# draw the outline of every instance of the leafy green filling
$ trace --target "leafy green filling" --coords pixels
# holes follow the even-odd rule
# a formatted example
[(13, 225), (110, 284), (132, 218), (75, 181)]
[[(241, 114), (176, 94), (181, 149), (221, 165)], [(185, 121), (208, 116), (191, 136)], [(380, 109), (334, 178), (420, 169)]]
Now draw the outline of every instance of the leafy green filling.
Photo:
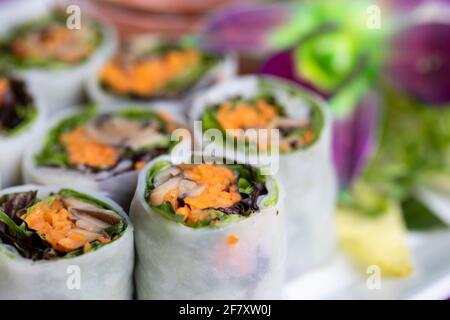
[[(228, 164), (223, 165), (235, 173), (237, 177), (238, 190), (241, 195), (241, 201), (228, 208), (209, 208), (203, 209), (212, 213), (204, 219), (197, 222), (188, 221), (184, 221), (183, 216), (176, 214), (170, 203), (166, 202), (158, 206), (154, 206), (149, 203), (150, 207), (162, 216), (167, 219), (178, 223), (182, 223), (189, 227), (198, 228), (211, 226), (218, 227), (230, 222), (237, 221), (245, 217), (251, 216), (255, 212), (259, 210), (257, 203), (259, 197), (267, 194), (268, 192), (265, 186), (266, 178), (259, 170), (246, 165)], [(146, 199), (149, 199), (151, 193), (154, 189), (155, 178), (158, 174), (172, 166), (171, 161), (159, 161), (150, 168), (147, 173), (146, 185), (144, 194)], [(275, 204), (278, 200), (278, 192), (270, 199), (269, 203), (265, 203), (266, 206)]]
[[(28, 33), (47, 28), (53, 25), (63, 26), (66, 27), (66, 23), (67, 17), (64, 12), (56, 11), (50, 15), (21, 25), (11, 32), (9, 36), (1, 40), (0, 41), (0, 64), (5, 65), (13, 66), (20, 69), (37, 68), (62, 69), (72, 65), (50, 57), (27, 57), (25, 58), (14, 55), (11, 48), (11, 45), (14, 40), (26, 36)], [(100, 31), (100, 27), (97, 23), (89, 21), (84, 23), (83, 28), (86, 29), (93, 34), (91, 44), (93, 48), (98, 48), (101, 44), (103, 40), (103, 36)], [(78, 64), (82, 63), (90, 58), (88, 56), (80, 61), (75, 62)]]
[[(310, 126), (302, 128), (290, 130), (280, 130), (280, 135), (283, 137), (296, 136), (304, 137), (310, 130), (315, 133), (313, 140), (308, 144), (304, 144), (297, 147), (304, 149), (314, 144), (319, 139), (322, 129), (324, 120), (323, 115), (312, 100), (307, 100), (313, 107), (311, 111), (311, 122)], [(224, 135), (224, 142), (249, 151), (250, 143), (247, 138), (244, 145), (238, 143), (238, 138), (226, 135), (226, 129), (221, 126), (216, 116), (222, 104), (218, 104), (205, 108), (202, 115), (202, 127), (203, 131), (210, 129), (219, 129)], [(285, 117), (286, 113), (284, 108), (277, 100), (275, 96), (268, 92), (268, 88), (266, 88), (263, 86), (259, 94), (249, 99), (243, 99), (239, 97), (234, 98), (227, 101), (234, 108), (241, 103), (252, 105), (256, 105), (257, 101), (264, 101), (275, 107), (277, 115), (281, 117)], [(282, 87), (290, 94), (294, 96), (299, 94), (296, 91), (289, 87)], [(296, 150), (282, 151), (284, 153), (295, 151)]]
[[(41, 152), (37, 154), (35, 158), (37, 165), (42, 166), (53, 166), (65, 168), (71, 168), (72, 166), (69, 162), (67, 150), (66, 146), (61, 142), (60, 137), (64, 134), (72, 131), (96, 119), (99, 115), (97, 108), (90, 104), (85, 110), (63, 120), (48, 133)], [(168, 127), (167, 122), (156, 113), (148, 110), (130, 109), (118, 111), (112, 114), (132, 120), (139, 121), (152, 120), (156, 120), (160, 126), (162, 132), (166, 134), (166, 138), (156, 143), (137, 150), (125, 149), (121, 150), (121, 158), (133, 159), (149, 155), (151, 150), (162, 152), (170, 151), (178, 142), (170, 140), (168, 133)]]
[[(119, 94), (105, 82), (101, 83), (102, 88), (121, 96), (132, 99), (145, 99), (157, 97), (176, 97), (183, 94), (192, 87), (210, 70), (217, 64), (219, 60), (218, 57), (208, 54), (203, 53), (200, 61), (194, 65), (186, 66), (186, 70), (176, 78), (168, 82), (160, 89), (145, 95), (130, 93)], [(159, 57), (164, 55), (173, 50), (183, 49), (183, 46), (179, 46), (163, 44), (139, 56), (141, 58), (150, 56)]]
[[(69, 189), (62, 189), (56, 194), (40, 199), (36, 198), (36, 191), (26, 192), (11, 194), (0, 197), (0, 242), (14, 246), (23, 257), (35, 260), (46, 260), (60, 258), (68, 258), (81, 255), (85, 252), (82, 248), (66, 253), (58, 252), (51, 247), (48, 243), (33, 230), (29, 229), (23, 219), (30, 213), (33, 208), (40, 203), (45, 202), (50, 204), (59, 197), (69, 197), (77, 199), (83, 202), (91, 204), (99, 208), (106, 209), (118, 213), (112, 206), (102, 201), (80, 192)], [(123, 218), (121, 222), (104, 230), (110, 237), (112, 241), (116, 240), (122, 236), (128, 226), (126, 221)], [(90, 251), (94, 251), (105, 245), (99, 241), (92, 241)]]

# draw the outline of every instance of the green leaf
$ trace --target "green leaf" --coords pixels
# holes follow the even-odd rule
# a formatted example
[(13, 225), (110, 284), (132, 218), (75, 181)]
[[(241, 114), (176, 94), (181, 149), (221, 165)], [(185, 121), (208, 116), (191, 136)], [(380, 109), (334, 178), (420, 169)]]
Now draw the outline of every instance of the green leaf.
[(409, 197), (401, 203), (403, 214), (407, 228), (411, 230), (424, 231), (435, 229), (441, 229), (449, 226), (437, 216), (426, 206), (418, 199), (413, 197)]
[(205, 109), (205, 110), (202, 117), (202, 121), (203, 131), (210, 129), (218, 129), (224, 132), (224, 130), (221, 126), (217, 119), (215, 114), (217, 110), (216, 111), (217, 108), (212, 107)]
[[(17, 106), (16, 109), (18, 114), (21, 119), (23, 119), (18, 126), (17, 126), (12, 129), (6, 130), (6, 132), (8, 136), (14, 136), (19, 134), (26, 130), (30, 125), (34, 122), (38, 115), (38, 111), (35, 106), (27, 106), (29, 107), (21, 106)], [(5, 130), (0, 126), (0, 133)]]
[(242, 193), (250, 195), (253, 191), (254, 189), (253, 187), (247, 179), (243, 178), (239, 178), (238, 182), (239, 192)]
[(16, 224), (6, 213), (1, 210), (0, 211), (0, 221), (4, 223), (8, 228), (9, 232), (11, 236), (20, 239), (25, 239), (32, 235), (34, 233), (26, 230), (26, 227), (24, 223), (20, 226), (16, 225)]
[(105, 229), (103, 230), (112, 238), (119, 236), (124, 232), (127, 227), (127, 224), (123, 222), (122, 222)]
[(146, 194), (146, 198), (150, 192), (154, 189), (154, 180), (157, 175), (162, 171), (170, 167), (171, 165), (170, 161), (164, 160), (165, 161), (160, 161), (156, 163), (149, 169), (147, 173), (146, 185), (145, 196)]
[(34, 157), (38, 166), (55, 166), (67, 168), (69, 164), (67, 157), (67, 151), (65, 146), (61, 143), (60, 138), (62, 134), (69, 132), (84, 124), (95, 117), (97, 114), (97, 109), (93, 106), (88, 106), (85, 110), (74, 115), (66, 118), (60, 122), (57, 126), (50, 130), (45, 140), (43, 150)]
[(165, 218), (169, 220), (181, 223), (183, 222), (184, 217), (175, 213), (170, 203), (166, 202), (167, 203), (164, 203), (159, 206), (151, 206), (153, 210), (154, 210), (160, 214)]

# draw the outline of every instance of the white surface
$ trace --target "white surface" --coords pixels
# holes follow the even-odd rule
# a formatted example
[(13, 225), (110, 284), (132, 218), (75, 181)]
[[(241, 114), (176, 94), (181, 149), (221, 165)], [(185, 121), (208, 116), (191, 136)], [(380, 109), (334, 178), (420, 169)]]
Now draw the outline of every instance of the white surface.
[[(450, 230), (441, 231), (416, 233), (412, 232), (408, 233), (408, 244), (411, 250), (414, 270), (413, 274), (407, 278), (381, 278), (381, 289), (368, 289), (366, 282), (370, 275), (361, 270), (355, 268), (353, 264), (340, 252), (330, 261), (324, 265), (289, 281), (284, 293), (286, 299), (446, 299), (450, 297)], [(436, 193), (427, 198), (431, 206), (441, 211), (450, 209), (450, 196), (444, 196)]]

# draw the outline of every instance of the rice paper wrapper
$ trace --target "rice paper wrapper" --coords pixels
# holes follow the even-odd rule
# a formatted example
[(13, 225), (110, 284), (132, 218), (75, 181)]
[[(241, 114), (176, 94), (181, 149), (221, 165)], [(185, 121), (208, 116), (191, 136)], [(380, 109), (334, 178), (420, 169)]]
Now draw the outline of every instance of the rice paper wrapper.
[[(139, 171), (135, 170), (108, 177), (102, 177), (101, 175), (87, 174), (71, 169), (38, 166), (35, 162), (35, 157), (43, 148), (48, 131), (44, 131), (37, 137), (26, 151), (23, 158), (22, 165), (22, 172), (25, 183), (59, 186), (71, 186), (84, 189), (95, 192), (99, 192), (105, 196), (110, 198), (127, 210), (133, 197), (137, 183)], [(72, 107), (59, 112), (53, 117), (47, 130), (51, 129), (63, 119), (76, 113), (80, 112), (80, 108)], [(120, 110), (126, 110), (126, 107), (118, 108), (113, 107), (109, 108), (104, 107), (99, 113), (114, 112)], [(187, 148), (180, 146), (189, 143), (187, 139), (179, 143), (172, 151), (176, 152), (180, 148)], [(184, 125), (183, 119), (172, 114), (175, 120)], [(159, 107), (155, 107), (157, 111)]]
[(46, 114), (45, 108), (41, 102), (33, 96), (34, 106), (37, 110), (37, 116), (29, 125), (20, 132), (10, 137), (0, 137), (0, 187), (8, 187), (22, 183), (21, 168), (21, 162), (24, 151), (31, 147), (33, 138), (44, 130), (44, 122)]
[[(133, 294), (133, 281), (132, 276), (134, 260), (133, 227), (124, 211), (112, 201), (98, 194), (94, 194), (84, 189), (77, 189), (77, 191), (85, 193), (110, 205), (128, 222), (128, 227), (120, 238), (96, 250), (77, 257), (35, 261), (23, 258), (16, 250), (7, 245), (0, 243), (0, 299), (30, 299), (34, 300), (61, 299), (131, 299)], [(0, 196), (9, 193), (38, 190), (38, 197), (44, 197), (53, 192), (58, 192), (61, 188), (33, 185), (27, 185), (1, 190)]]
[(180, 114), (189, 114), (187, 109), (194, 94), (215, 83), (219, 83), (225, 81), (234, 77), (237, 71), (237, 63), (236, 58), (232, 55), (227, 55), (215, 66), (204, 75), (186, 94), (179, 98), (167, 99), (156, 99), (141, 100), (122, 97), (113, 94), (103, 89), (99, 81), (98, 76), (101, 69), (104, 64), (104, 61), (100, 61), (96, 65), (93, 72), (91, 72), (86, 84), (86, 90), (90, 99), (99, 104), (100, 105), (112, 106), (117, 105), (141, 105), (151, 108), (155, 105), (155, 101), (165, 103), (169, 112)]
[[(285, 258), (286, 250), (284, 216), (280, 209), (280, 200), (274, 205), (268, 207), (264, 206), (265, 197), (260, 199), (259, 204), (261, 209), (250, 217), (236, 222), (230, 222), (220, 227), (192, 228), (165, 218), (150, 207), (144, 197), (147, 170), (156, 162), (171, 159), (168, 157), (160, 157), (152, 161), (140, 174), (138, 186), (131, 208), (131, 218), (136, 227), (136, 248), (137, 256), (135, 274), (135, 280), (138, 299), (280, 299), (285, 272)], [(269, 196), (277, 191), (277, 182), (268, 178)], [(239, 242), (233, 245), (227, 244), (227, 238), (231, 235), (238, 236)]]
[[(51, 69), (39, 68), (19, 69), (13, 70), (14, 73), (25, 79), (32, 93), (42, 99), (49, 110), (53, 110), (70, 106), (80, 103), (83, 98), (84, 83), (93, 71), (94, 66), (102, 61), (106, 61), (117, 48), (117, 36), (115, 30), (108, 25), (102, 24), (99, 29), (102, 34), (102, 42), (89, 59), (75, 66), (61, 69)], [(56, 2), (47, 0), (42, 1), (24, 1), (19, 1), (17, 5), (12, 4), (4, 23), (0, 25), (3, 26), (2, 31), (7, 31), (28, 21), (42, 17), (51, 12)], [(13, 9), (17, 7), (17, 11)]]
[[(286, 193), (283, 204), (286, 214), (288, 241), (288, 251), (287, 264), (288, 276), (294, 276), (303, 271), (326, 261), (332, 255), (336, 248), (336, 235), (334, 215), (337, 187), (335, 175), (331, 160), (331, 116), (325, 102), (314, 94), (296, 84), (273, 77), (244, 76), (218, 85), (197, 96), (193, 103), (190, 117), (191, 121), (200, 120), (205, 108), (235, 97), (251, 98), (261, 90), (260, 85), (262, 80), (265, 84), (265, 90), (270, 90), (285, 109), (286, 114), (294, 117), (303, 116), (302, 111), (308, 102), (302, 96), (307, 98), (318, 106), (323, 115), (324, 121), (319, 139), (306, 148), (279, 155), (279, 159), (266, 155), (251, 155), (235, 150), (231, 152), (225, 148), (218, 148), (219, 155), (243, 163), (258, 164), (264, 166), (278, 160), (278, 164), (270, 168), (277, 170), (276, 175)], [(194, 126), (194, 132), (195, 144), (205, 146), (205, 142), (202, 133), (201, 126)]]

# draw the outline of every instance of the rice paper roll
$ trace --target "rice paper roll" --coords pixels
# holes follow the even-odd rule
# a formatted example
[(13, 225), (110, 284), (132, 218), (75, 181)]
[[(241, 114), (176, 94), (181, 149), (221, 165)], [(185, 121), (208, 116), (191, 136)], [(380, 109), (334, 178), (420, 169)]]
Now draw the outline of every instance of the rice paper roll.
[[(331, 121), (329, 113), (323, 101), (308, 91), (292, 83), (273, 77), (246, 76), (217, 85), (208, 90), (194, 100), (191, 120), (201, 120), (203, 125), (194, 127), (194, 136), (198, 145), (208, 142), (203, 133), (210, 129), (219, 129), (224, 139), (213, 144), (221, 143), (223, 147), (217, 148), (217, 154), (233, 159), (241, 163), (249, 162), (256, 165), (260, 165), (271, 171), (276, 170), (276, 174), (286, 190), (284, 205), (286, 210), (288, 241), (288, 274), (292, 275), (325, 261), (332, 253), (335, 248), (334, 208), (335, 202), (336, 184), (330, 156)], [(279, 139), (270, 140), (271, 136), (242, 136), (241, 129), (270, 129), (278, 129)]]
[(16, 24), (8, 24), (0, 42), (0, 49), (2, 63), (26, 80), (34, 94), (42, 98), (49, 109), (61, 108), (80, 103), (83, 96), (83, 86), (94, 66), (101, 61), (105, 61), (114, 51), (117, 46), (115, 30), (105, 25), (81, 15), (80, 29), (69, 29), (67, 25), (68, 15), (62, 9), (53, 6), (39, 11), (41, 15), (32, 15), (28, 21), (19, 18)]
[(284, 216), (280, 209), (280, 198), (277, 181), (272, 176), (262, 176), (258, 170), (249, 166), (238, 165), (202, 164), (184, 164), (177, 160), (172, 161), (169, 156), (162, 156), (152, 161), (141, 171), (135, 196), (132, 203), (130, 215), (136, 229), (136, 245), (137, 259), (135, 273), (135, 280), (138, 299), (269, 299), (280, 298), (285, 269), (286, 242), (284, 228)]
[(43, 129), (44, 112), (41, 102), (31, 95), (28, 87), (24, 81), (20, 79), (4, 73), (0, 73), (0, 186), (7, 187), (21, 183), (20, 166), (21, 159), (25, 149), (29, 146), (30, 139), (37, 134)]
[[(78, 109), (68, 110), (55, 117), (46, 131), (26, 153), (23, 160), (23, 168), (24, 178), (27, 183), (62, 186), (69, 185), (103, 193), (124, 207), (128, 209), (136, 187), (138, 172), (152, 159), (160, 155), (172, 152), (176, 147), (179, 141), (172, 141), (171, 134), (174, 129), (185, 126), (166, 113), (153, 111), (137, 107), (125, 107), (109, 111), (105, 109), (101, 110), (94, 106), (88, 106), (80, 112)], [(189, 142), (184, 139), (181, 144)]]
[(171, 102), (171, 110), (180, 113), (186, 112), (187, 102), (194, 93), (208, 86), (225, 80), (234, 76), (236, 72), (236, 63), (233, 57), (214, 54), (206, 52), (198, 47), (179, 41), (162, 40), (156, 36), (134, 37), (123, 44), (108, 61), (98, 64), (95, 71), (91, 75), (87, 84), (87, 90), (91, 99), (100, 105), (129, 104), (141, 104), (151, 107), (154, 100)]
[(125, 212), (114, 202), (98, 194), (70, 189), (45, 186), (27, 185), (1, 190), (0, 195), (0, 278), (0, 299), (131, 299), (133, 292), (132, 274), (134, 261), (133, 228)]

